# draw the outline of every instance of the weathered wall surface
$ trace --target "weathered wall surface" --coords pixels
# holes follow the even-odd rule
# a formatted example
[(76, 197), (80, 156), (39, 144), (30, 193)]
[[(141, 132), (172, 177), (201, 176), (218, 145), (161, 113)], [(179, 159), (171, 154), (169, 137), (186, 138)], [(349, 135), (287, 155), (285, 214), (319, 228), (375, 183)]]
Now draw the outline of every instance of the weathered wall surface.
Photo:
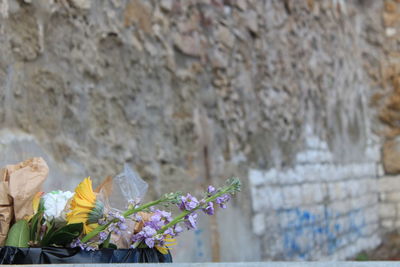
[(400, 90), (400, 70), (398, 48), (397, 44), (400, 39), (399, 33), (400, 27), (400, 3), (397, 1), (386, 1), (382, 15), (382, 19), (385, 31), (385, 39), (382, 43), (383, 57), (380, 64), (382, 76), (382, 83), (379, 89), (375, 90), (370, 102), (379, 112), (377, 117), (381, 123), (376, 125), (384, 139), (382, 150), (382, 160), (385, 177), (379, 181), (379, 189), (381, 226), (383, 231), (389, 231), (398, 230), (400, 226), (400, 182), (399, 178), (400, 170), (399, 166), (400, 162), (399, 130)]
[[(380, 216), (382, 209), (378, 202), (378, 198), (380, 182), (377, 178), (383, 175), (379, 161), (379, 144), (369, 143), (365, 157), (361, 160), (338, 164), (332, 160), (333, 155), (327, 148), (326, 143), (309, 132), (306, 149), (298, 154), (296, 166), (281, 171), (274, 168), (267, 171), (250, 170), (249, 176), (252, 187), (253, 209), (255, 213), (253, 220), (253, 230), (262, 238), (263, 250), (267, 258), (284, 258), (294, 260), (346, 259), (353, 256), (358, 252), (376, 247), (380, 242)], [(390, 190), (394, 194), (398, 186)], [(388, 216), (395, 217), (395, 212)]]
[[(220, 183), (227, 177), (234, 175), (241, 177), (244, 184), (243, 192), (228, 210), (219, 213), (217, 223), (202, 219), (198, 230), (183, 237), (175, 256), (178, 261), (289, 259), (343, 259), (379, 243), (377, 178), (380, 174), (379, 140), (371, 132), (374, 114), (368, 107), (370, 96), (379, 86), (380, 63), (383, 30), (381, 20), (383, 1), (298, 0), (162, 0), (158, 1), (130, 0), (91, 1), (87, 0), (0, 0), (0, 124), (7, 130), (3, 135), (1, 162), (25, 157), (24, 148), (31, 147), (28, 154), (45, 153), (58, 169), (52, 174), (53, 185), (72, 187), (86, 174), (98, 180), (108, 175), (116, 174), (125, 162), (132, 164), (150, 185), (149, 199), (171, 190), (193, 191), (212, 183)], [(12, 155), (4, 151), (19, 151)]]

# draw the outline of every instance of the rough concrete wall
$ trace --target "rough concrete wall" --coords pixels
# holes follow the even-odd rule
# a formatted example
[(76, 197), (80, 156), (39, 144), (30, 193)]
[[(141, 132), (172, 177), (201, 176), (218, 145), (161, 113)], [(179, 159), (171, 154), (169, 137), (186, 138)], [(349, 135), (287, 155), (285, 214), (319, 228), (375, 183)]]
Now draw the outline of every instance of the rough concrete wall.
[[(32, 1), (0, 0), (0, 124), (5, 128), (30, 134), (32, 153), (46, 153), (59, 169), (53, 176), (54, 184), (72, 187), (85, 175), (89, 174), (96, 179), (117, 173), (125, 162), (133, 165), (150, 185), (149, 199), (171, 190), (191, 191), (211, 183), (220, 183), (228, 176), (239, 175), (245, 184), (243, 192), (230, 209), (219, 213), (216, 225), (203, 218), (199, 229), (183, 238), (175, 255), (176, 260), (206, 261), (211, 260), (307, 259), (321, 257), (341, 259), (351, 254), (327, 249), (303, 256), (303, 251), (321, 245), (328, 246), (332, 238), (321, 235), (321, 241), (296, 248), (286, 248), (285, 237), (280, 236), (276, 241), (269, 240), (278, 223), (269, 220), (271, 214), (287, 210), (286, 201), (302, 214), (312, 205), (317, 217), (327, 207), (332, 215), (341, 212), (333, 205), (343, 197), (336, 198), (336, 187), (351, 185), (357, 189), (359, 184), (368, 194), (359, 206), (343, 210), (339, 218), (352, 225), (351, 217), (359, 208), (363, 218), (375, 207), (377, 194), (373, 189), (375, 174), (376, 154), (366, 157), (366, 147), (373, 144), (367, 102), (374, 83), (365, 66), (374, 66), (379, 57), (382, 1), (365, 1), (229, 0), (162, 0), (158, 1), (124, 0), (93, 1), (87, 0)], [(262, 190), (285, 193), (282, 199), (256, 193), (260, 188), (254, 177), (248, 183), (248, 176), (274, 170), (277, 175), (261, 176)], [(365, 235), (369, 245), (375, 244), (376, 220), (366, 218), (368, 226)], [(12, 151), (15, 146), (22, 152), (12, 157), (6, 152), (2, 160), (22, 158), (25, 145), (10, 141), (2, 144)], [(301, 164), (316, 166), (312, 181), (302, 173), (294, 172)], [(343, 200), (357, 202), (362, 193), (345, 190)], [(310, 132), (324, 147), (308, 147)], [(346, 241), (354, 245), (364, 241), (360, 235)], [(320, 151), (326, 158), (316, 164), (310, 157), (321, 157)], [(346, 172), (339, 178), (330, 178), (336, 172)], [(253, 209), (260, 200), (263, 212)], [(315, 195), (302, 198), (299, 191)], [(304, 244), (315, 237), (306, 234)], [(365, 245), (361, 245), (350, 251), (355, 253)], [(67, 174), (74, 179), (59, 179)], [(273, 207), (265, 203), (271, 197)], [(268, 176), (279, 180), (270, 183)]]

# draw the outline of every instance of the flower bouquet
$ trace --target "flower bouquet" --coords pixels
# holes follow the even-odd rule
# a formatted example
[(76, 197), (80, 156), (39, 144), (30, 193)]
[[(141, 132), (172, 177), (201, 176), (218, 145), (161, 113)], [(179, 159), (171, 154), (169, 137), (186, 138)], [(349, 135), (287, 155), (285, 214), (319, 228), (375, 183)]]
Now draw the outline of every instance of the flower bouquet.
[[(239, 180), (235, 178), (227, 181), (226, 185), (219, 188), (210, 185), (200, 200), (190, 194), (183, 194), (179, 192), (169, 193), (154, 201), (143, 203), (136, 195), (126, 201), (126, 208), (122, 210), (115, 209), (110, 204), (112, 179), (110, 178), (97, 189), (93, 189), (92, 180), (88, 176), (76, 187), (75, 192), (63, 191), (53, 191), (48, 193), (36, 192), (31, 202), (25, 205), (31, 205), (32, 213), (12, 222), (5, 241), (5, 246), (0, 249), (0, 263), (7, 264), (68, 263), (116, 263), (139, 262), (173, 262), (169, 250), (176, 242), (176, 237), (184, 230), (196, 229), (196, 221), (198, 214), (203, 213), (213, 216), (215, 207), (225, 208), (232, 195), (239, 191), (241, 185)], [(179, 212), (174, 218), (170, 210), (175, 206)]]

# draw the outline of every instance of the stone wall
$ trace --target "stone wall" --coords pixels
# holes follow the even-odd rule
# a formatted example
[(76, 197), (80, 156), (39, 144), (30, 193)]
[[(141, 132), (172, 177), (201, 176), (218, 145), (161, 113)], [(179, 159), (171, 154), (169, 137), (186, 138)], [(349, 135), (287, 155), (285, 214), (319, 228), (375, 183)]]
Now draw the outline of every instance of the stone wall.
[[(384, 179), (377, 180), (383, 176), (380, 158), (379, 143), (370, 140), (364, 160), (351, 162), (344, 164), (335, 164), (332, 160), (332, 154), (328, 149), (327, 144), (312, 134), (308, 133), (306, 150), (297, 154), (296, 164), (291, 168), (284, 170), (272, 169), (265, 171), (254, 169), (250, 170), (249, 177), (252, 188), (253, 210), (255, 214), (253, 218), (253, 231), (262, 238), (263, 250), (267, 258), (283, 258), (291, 260), (336, 260), (345, 259), (355, 255), (358, 251), (374, 248), (380, 243), (380, 214), (393, 217), (397, 214), (378, 204), (380, 188)], [(392, 187), (387, 183), (386, 190), (396, 191), (399, 187)]]
[(391, 231), (399, 229), (400, 225), (400, 192), (399, 194), (400, 186), (400, 180), (398, 176), (386, 176), (379, 181), (380, 203), (380, 214), (382, 230), (387, 231)]
[(382, 16), (385, 34), (384, 41), (380, 43), (383, 51), (383, 56), (380, 64), (382, 79), (381, 86), (374, 93), (371, 99), (371, 104), (378, 112), (379, 124), (375, 124), (384, 142), (382, 148), (382, 159), (383, 167), (381, 171), (385, 176), (379, 181), (380, 201), (380, 214), (382, 231), (398, 231), (400, 224), (400, 215), (399, 178), (400, 170), (399, 166), (400, 162), (399, 129), (399, 112), (400, 108), (399, 101), (400, 85), (399, 81), (400, 69), (397, 43), (400, 39), (399, 33), (400, 27), (399, 15), (400, 9), (400, 3), (397, 1), (385, 1)]
[(236, 261), (282, 259), (343, 259), (378, 243), (378, 217), (377, 167), (379, 163), (379, 138), (375, 137), (375, 110), (369, 107), (370, 96), (382, 87), (380, 64), (385, 31), (382, 25), (383, 1), (361, 0), (344, 1), (340, 0), (307, 1), (287, 0), (109, 0), (105, 1), (75, 0), (0, 0), (0, 139), (0, 162), (18, 161), (30, 155), (45, 155), (53, 168), (48, 187), (72, 188), (86, 175), (91, 175), (97, 184), (104, 176), (118, 174), (124, 162), (133, 166), (150, 185), (149, 200), (171, 190), (197, 191), (209, 184), (220, 184), (228, 177), (234, 175), (241, 177), (244, 185), (243, 191), (227, 210), (219, 212), (216, 221), (203, 217), (198, 230), (183, 236), (174, 255), (177, 261), (208, 261), (213, 260)]

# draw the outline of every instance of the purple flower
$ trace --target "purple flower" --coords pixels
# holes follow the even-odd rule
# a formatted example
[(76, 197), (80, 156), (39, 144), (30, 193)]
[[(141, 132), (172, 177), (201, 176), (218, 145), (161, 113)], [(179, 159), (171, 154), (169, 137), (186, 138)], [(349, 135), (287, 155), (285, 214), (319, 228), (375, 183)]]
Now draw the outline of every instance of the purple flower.
[(155, 236), (157, 233), (157, 231), (149, 225), (146, 225), (140, 232), (132, 236), (132, 241), (135, 242), (140, 242), (144, 241), (148, 247), (152, 248), (153, 246), (154, 248), (155, 240)]
[(135, 214), (134, 216), (134, 220), (138, 221), (142, 221), (142, 218), (139, 214)]
[(172, 216), (171, 212), (167, 212), (163, 210), (161, 210), (159, 211), (161, 215), (165, 220), (167, 223), (171, 222), (172, 220)]
[(98, 220), (98, 224), (101, 225), (105, 225), (107, 223), (105, 219), (103, 218), (102, 218)]
[(182, 196), (181, 199), (181, 203), (179, 206), (180, 209), (183, 210), (187, 210), (189, 211), (194, 209), (199, 205), (199, 201), (194, 197), (192, 196), (188, 193), (186, 196)]
[(214, 193), (215, 193), (216, 189), (211, 185), (207, 187), (209, 188), (207, 190), (208, 194), (210, 194), (210, 195)]
[(191, 213), (193, 214), (190, 214), (186, 216), (185, 217), (185, 223), (187, 227), (187, 229), (196, 229), (197, 227), (197, 221), (196, 223), (197, 214), (195, 213)]
[(119, 230), (123, 231), (127, 230), (128, 227), (127, 227), (126, 223), (120, 222), (119, 223), (118, 221), (117, 226), (119, 229)]
[(226, 194), (225, 194), (219, 197), (217, 197), (216, 202), (221, 208), (226, 208), (226, 204), (224, 204), (230, 200), (230, 195)]
[(87, 251), (95, 251), (96, 249), (96, 247), (92, 246), (88, 246), (84, 249)]
[(164, 231), (164, 234), (174, 235), (174, 232), (172, 228), (168, 228), (168, 229)]
[(91, 251), (93, 251), (97, 249), (95, 246), (91, 246), (84, 243), (82, 243), (80, 239), (75, 239), (70, 245), (71, 248), (75, 248), (78, 247), (82, 250)]
[(179, 225), (178, 224), (174, 226), (174, 231), (176, 235), (182, 232), (183, 232), (183, 228)]
[(145, 223), (146, 226), (149, 226), (157, 230), (160, 230), (165, 224), (165, 218), (164, 218), (159, 210), (158, 210), (154, 213), (155, 214), (151, 216), (150, 221), (146, 222)]
[(204, 213), (205, 213), (209, 215), (213, 215), (214, 213), (214, 206), (213, 202), (208, 202), (208, 203), (206, 207), (202, 209)]
[(99, 235), (99, 239), (102, 241), (106, 240), (108, 236), (108, 233), (103, 231), (104, 232), (100, 232)]
[(153, 238), (146, 238), (145, 241), (146, 245), (150, 248), (153, 248), (154, 247), (154, 243), (155, 243)]
[(71, 249), (72, 248), (80, 247), (83, 251), (85, 248), (84, 242), (83, 244), (79, 238), (77, 239), (75, 239), (70, 245)]
[(145, 226), (144, 228), (143, 226), (142, 232), (143, 232), (145, 237), (151, 237), (155, 235), (156, 235), (157, 231), (151, 227), (149, 226)]
[(132, 242), (142, 241), (144, 239), (143, 232), (139, 232), (139, 233), (132, 235)]
[(128, 204), (133, 207), (135, 207), (140, 204), (141, 200), (140, 198), (134, 198), (136, 199), (132, 199), (128, 200)]
[(151, 220), (154, 221), (160, 221), (162, 217), (162, 215), (161, 214), (156, 212), (152, 217), (151, 215)]

